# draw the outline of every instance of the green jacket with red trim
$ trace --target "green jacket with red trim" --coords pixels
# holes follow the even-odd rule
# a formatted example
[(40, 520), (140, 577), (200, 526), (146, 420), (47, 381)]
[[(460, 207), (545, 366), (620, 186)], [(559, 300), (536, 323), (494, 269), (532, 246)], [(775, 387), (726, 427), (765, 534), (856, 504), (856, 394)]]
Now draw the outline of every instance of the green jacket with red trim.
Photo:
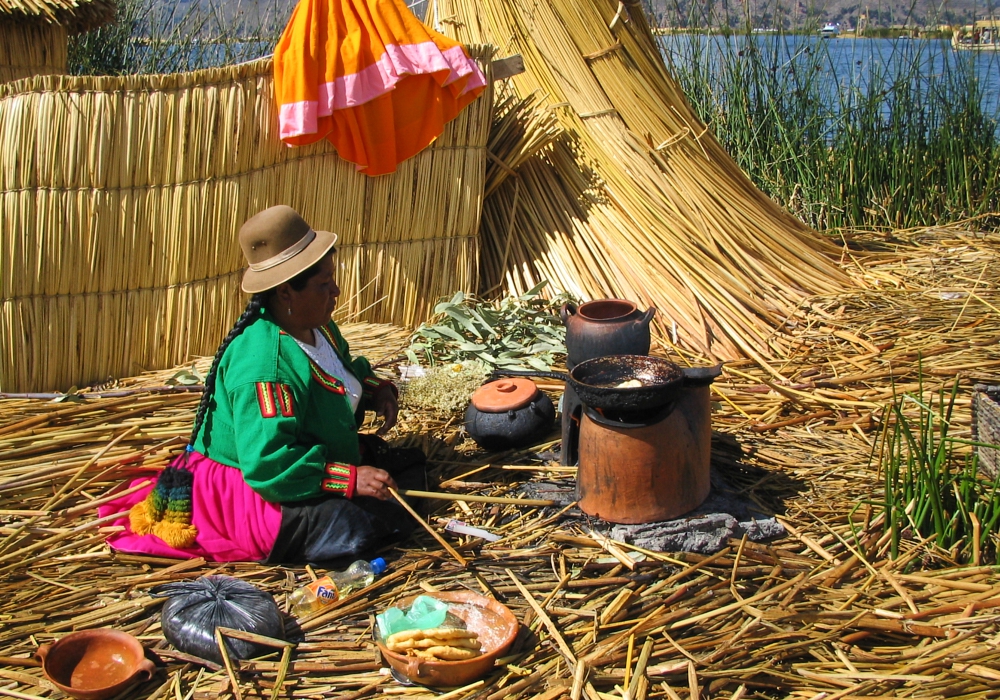
[[(260, 316), (229, 344), (219, 364), (213, 397), (193, 449), (216, 461), (240, 469), (248, 485), (270, 503), (293, 502), (333, 492), (352, 498), (360, 455), (355, 417), (342, 382), (319, 368), (287, 333), (283, 332), (265, 309)], [(386, 383), (374, 376), (367, 358), (351, 358), (348, 344), (333, 321), (317, 330), (325, 335), (347, 368), (361, 381), (365, 391), (361, 406), (371, 402), (372, 393)]]

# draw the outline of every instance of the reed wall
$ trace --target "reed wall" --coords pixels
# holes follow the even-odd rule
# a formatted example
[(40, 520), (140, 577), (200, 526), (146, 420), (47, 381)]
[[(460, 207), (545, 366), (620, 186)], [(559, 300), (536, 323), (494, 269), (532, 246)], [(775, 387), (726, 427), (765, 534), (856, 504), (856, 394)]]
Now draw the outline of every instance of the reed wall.
[(67, 50), (68, 42), (66, 26), (35, 21), (12, 22), (8, 20), (0, 22), (0, 83), (18, 80), (23, 78), (41, 75), (64, 74), (67, 69)]
[(53, 390), (175, 365), (192, 356), (212, 353), (247, 301), (237, 288), (244, 262), (237, 243), (238, 228), (252, 214), (279, 202), (297, 208), (314, 227), (338, 232), (339, 283), (343, 290), (337, 318), (409, 325), (423, 319), (438, 297), (476, 286), (479, 226), (491, 108), (489, 92), (460, 114), (433, 145), (388, 176), (369, 178), (338, 157), (327, 142), (292, 150), (279, 142), (269, 59), (231, 67), (163, 76), (33, 78), (0, 87), (0, 391)]

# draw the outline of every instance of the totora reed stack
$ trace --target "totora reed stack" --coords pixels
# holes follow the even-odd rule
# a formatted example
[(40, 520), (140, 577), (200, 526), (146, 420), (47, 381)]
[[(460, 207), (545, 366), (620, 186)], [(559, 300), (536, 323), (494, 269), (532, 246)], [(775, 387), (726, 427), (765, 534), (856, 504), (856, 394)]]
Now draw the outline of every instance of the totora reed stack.
[(565, 132), (534, 157), (523, 160), (484, 202), (482, 234), (482, 288), (522, 293), (543, 279), (584, 298), (621, 297), (660, 309), (653, 327), (657, 340), (721, 359), (749, 356), (762, 361), (786, 351), (774, 334), (807, 295), (839, 291), (854, 284), (833, 260), (839, 250), (791, 216), (755, 188), (692, 111), (676, 82), (669, 76), (638, 3), (619, 3), (612, 0), (541, 0), (537, 2), (434, 0), (427, 16), (461, 41), (493, 43), (501, 56), (522, 53), (527, 72), (511, 79), (509, 88), (521, 99), (539, 95)]

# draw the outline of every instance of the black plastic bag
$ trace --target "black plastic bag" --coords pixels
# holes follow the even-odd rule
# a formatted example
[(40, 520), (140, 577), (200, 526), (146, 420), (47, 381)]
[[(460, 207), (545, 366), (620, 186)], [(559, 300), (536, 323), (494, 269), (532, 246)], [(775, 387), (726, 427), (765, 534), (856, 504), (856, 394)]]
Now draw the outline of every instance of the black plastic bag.
[[(284, 639), (284, 625), (282, 616), (272, 596), (243, 580), (227, 576), (216, 575), (199, 578), (193, 581), (166, 584), (152, 589), (151, 594), (156, 597), (169, 597), (161, 612), (161, 625), (166, 639), (179, 651), (222, 664), (223, 660), (215, 636), (216, 627), (223, 627), (250, 632), (277, 639)], [(223, 637), (230, 658), (245, 659), (275, 650), (271, 648), (241, 640)]]

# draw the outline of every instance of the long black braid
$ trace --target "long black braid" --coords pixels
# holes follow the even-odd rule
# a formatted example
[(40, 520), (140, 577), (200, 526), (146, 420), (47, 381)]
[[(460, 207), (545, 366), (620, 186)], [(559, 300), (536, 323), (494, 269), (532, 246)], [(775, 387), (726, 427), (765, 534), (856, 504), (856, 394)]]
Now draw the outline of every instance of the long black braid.
[(220, 345), (214, 357), (210, 370), (205, 379), (205, 388), (196, 413), (193, 429), (189, 440), (188, 449), (190, 450), (193, 446), (203, 423), (214, 393), (218, 367), (225, 351), (232, 341), (238, 336), (249, 326), (260, 317), (260, 309), (265, 305), (267, 297), (266, 293), (259, 293), (252, 296), (244, 311)]

